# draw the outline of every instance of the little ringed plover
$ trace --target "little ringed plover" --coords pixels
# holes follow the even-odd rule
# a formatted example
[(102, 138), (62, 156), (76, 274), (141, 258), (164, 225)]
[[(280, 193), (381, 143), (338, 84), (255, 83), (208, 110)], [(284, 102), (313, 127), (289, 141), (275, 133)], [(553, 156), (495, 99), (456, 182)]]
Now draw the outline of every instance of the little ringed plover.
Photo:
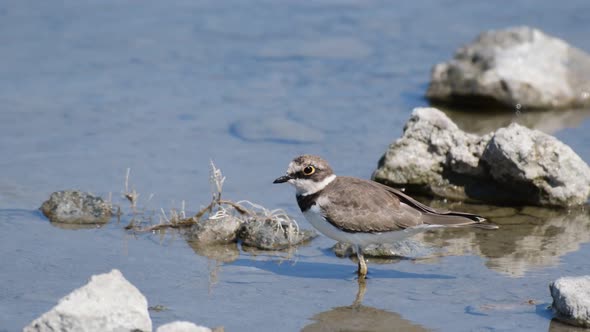
[(485, 218), (471, 213), (438, 210), (423, 204), (400, 191), (376, 182), (352, 177), (336, 176), (328, 163), (319, 156), (309, 155), (298, 156), (289, 164), (286, 174), (276, 179), (273, 183), (290, 183), (295, 187), (297, 202), (304, 216), (315, 228), (326, 236), (335, 240), (355, 245), (358, 259), (358, 274), (361, 279), (367, 275), (367, 266), (362, 253), (363, 248), (370, 244), (392, 243), (426, 230), (445, 227), (475, 226), (494, 230), (497, 226), (484, 222)]

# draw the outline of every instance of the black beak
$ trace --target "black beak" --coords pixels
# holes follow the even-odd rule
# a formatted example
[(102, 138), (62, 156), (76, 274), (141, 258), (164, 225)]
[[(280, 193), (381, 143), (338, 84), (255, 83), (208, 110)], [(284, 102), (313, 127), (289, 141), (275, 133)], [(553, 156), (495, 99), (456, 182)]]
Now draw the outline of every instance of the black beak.
[(286, 176), (282, 176), (278, 178), (273, 181), (274, 184), (287, 182), (288, 181), (293, 178), (291, 176), (285, 175)]

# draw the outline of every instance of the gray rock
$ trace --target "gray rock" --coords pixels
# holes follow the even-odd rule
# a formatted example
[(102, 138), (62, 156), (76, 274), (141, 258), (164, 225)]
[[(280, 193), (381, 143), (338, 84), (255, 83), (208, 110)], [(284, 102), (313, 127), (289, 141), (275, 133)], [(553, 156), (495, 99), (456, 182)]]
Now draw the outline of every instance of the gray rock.
[(213, 332), (210, 328), (202, 326), (197, 325), (193, 323), (185, 321), (173, 321), (175, 322), (168, 323), (159, 327), (155, 332)]
[(41, 331), (75, 331), (80, 332), (89, 331), (151, 331), (152, 325), (148, 310), (148, 304), (146, 299), (135, 286), (128, 282), (118, 270), (113, 270), (109, 273), (92, 276), (88, 284), (75, 290), (60, 300), (56, 306), (32, 322), (22, 330), (26, 332)]
[(412, 192), (457, 200), (472, 200), (496, 203), (567, 206), (584, 204), (590, 195), (590, 168), (575, 152), (552, 136), (514, 124), (490, 134), (479, 136), (463, 132), (442, 112), (434, 108), (415, 108), (404, 129), (403, 137), (392, 143), (380, 161), (377, 169), (373, 174), (373, 179), (389, 185), (403, 187)]
[[(383, 258), (414, 258), (428, 255), (434, 253), (434, 249), (412, 239), (406, 239), (404, 240), (392, 243), (379, 244), (379, 245), (374, 244), (370, 245), (363, 249), (363, 254), (368, 257)], [(348, 257), (356, 255), (356, 247), (347, 243), (337, 242), (332, 248), (337, 257)]]
[(237, 234), (242, 224), (242, 220), (232, 215), (227, 215), (220, 218), (212, 218), (202, 221), (201, 221), (194, 225), (185, 233), (188, 241), (197, 242), (202, 245), (222, 244), (226, 244), (234, 242), (237, 240)]
[(255, 219), (244, 224), (240, 230), (239, 235), (243, 245), (253, 247), (264, 250), (284, 250), (308, 241), (316, 237), (317, 233), (312, 230), (304, 230), (298, 229), (293, 223), (280, 223), (276, 220), (264, 219)]
[(516, 124), (511, 124), (510, 126), (497, 130), (487, 145), (481, 159), (489, 166), (489, 171), (493, 179), (504, 185), (520, 188), (516, 191), (535, 197), (536, 204), (544, 205), (564, 206), (585, 204), (590, 194), (590, 167), (569, 147), (555, 138), (536, 130), (532, 130)]
[(563, 40), (549, 36), (538, 30), (528, 27), (514, 27), (503, 30), (483, 32), (474, 42), (457, 50), (452, 60), (438, 64), (433, 68), (431, 82), (426, 95), (432, 100), (450, 103), (473, 103), (485, 105), (498, 104), (514, 109), (517, 104), (530, 108), (551, 108), (580, 107), (590, 105), (590, 56), (582, 51), (569, 45)]
[(590, 327), (590, 276), (584, 276), (582, 277), (566, 277), (560, 278), (553, 282), (549, 286), (553, 302), (552, 306), (556, 314), (557, 318), (571, 325), (586, 327)]
[[(479, 163), (489, 136), (479, 136), (463, 132), (442, 112), (434, 108), (416, 108), (404, 128), (404, 136), (391, 144), (379, 163), (379, 167), (373, 174), (373, 180), (395, 186), (402, 186), (415, 193), (421, 193), (460, 200), (469, 198), (464, 189), (468, 183), (461, 185), (466, 181), (485, 177), (486, 169)], [(450, 173), (464, 181), (454, 181), (448, 177)]]
[(112, 215), (111, 206), (101, 198), (85, 192), (77, 191), (59, 191), (51, 194), (49, 199), (43, 203), (40, 209), (43, 213), (50, 221), (60, 223), (83, 224), (103, 224), (108, 222)]

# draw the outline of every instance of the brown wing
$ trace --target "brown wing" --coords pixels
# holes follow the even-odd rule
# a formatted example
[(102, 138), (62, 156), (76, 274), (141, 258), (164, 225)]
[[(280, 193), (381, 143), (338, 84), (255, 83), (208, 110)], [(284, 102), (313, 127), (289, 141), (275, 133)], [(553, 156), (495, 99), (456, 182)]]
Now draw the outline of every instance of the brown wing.
[[(407, 195), (393, 188), (371, 181), (349, 177), (338, 177), (329, 184), (330, 190), (324, 191), (322, 200), (318, 202), (323, 209), (326, 217), (332, 224), (341, 229), (354, 232), (383, 232), (400, 230), (410, 227), (423, 225), (462, 226), (480, 223), (486, 219), (479, 216), (467, 213), (437, 210), (421, 203)], [(322, 204), (324, 199), (329, 200), (332, 204)], [(366, 211), (360, 215), (359, 211)]]
[(324, 190), (318, 203), (322, 208), (325, 217), (336, 227), (351, 232), (379, 232), (396, 231), (423, 224), (422, 217), (423, 213), (400, 201), (398, 197), (380, 187), (376, 182), (350, 177), (338, 177), (328, 185), (329, 190)]
[[(429, 224), (447, 225), (452, 226), (457, 226), (483, 223), (486, 219), (484, 217), (470, 213), (436, 209), (421, 203), (402, 192), (394, 188), (372, 181), (371, 182), (388, 191), (397, 197), (402, 202), (424, 213), (425, 217), (424, 223)], [(488, 223), (481, 226), (487, 225), (492, 227), (490, 228), (498, 228), (494, 225)]]

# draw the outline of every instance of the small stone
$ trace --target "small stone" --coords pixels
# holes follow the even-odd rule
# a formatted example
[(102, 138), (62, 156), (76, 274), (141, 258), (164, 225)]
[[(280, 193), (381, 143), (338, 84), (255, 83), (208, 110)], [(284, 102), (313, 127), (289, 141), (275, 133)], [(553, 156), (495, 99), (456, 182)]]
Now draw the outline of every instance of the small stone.
[(127, 281), (119, 270), (113, 270), (109, 273), (94, 275), (86, 285), (75, 290), (60, 300), (56, 306), (32, 322), (22, 330), (26, 332), (42, 332), (65, 331), (89, 332), (94, 331), (152, 331), (152, 324), (148, 311), (148, 304), (146, 299), (137, 288)]
[(194, 225), (188, 230), (186, 231), (185, 235), (188, 241), (197, 242), (202, 245), (225, 244), (236, 242), (237, 238), (237, 234), (242, 224), (242, 220), (232, 215), (228, 215), (218, 218), (210, 218), (199, 222)]
[(211, 332), (214, 331), (207, 327), (197, 325), (191, 322), (183, 321), (173, 321), (175, 322), (168, 323), (159, 327), (155, 332)]
[(590, 328), (590, 276), (583, 276), (581, 277), (563, 277), (558, 279), (549, 285), (550, 290), (553, 301), (552, 306), (558, 319), (572, 325)]
[(151, 311), (159, 312), (166, 311), (169, 309), (163, 305), (158, 304), (158, 305), (148, 307), (148, 310)]
[(565, 41), (548, 35), (537, 29), (524, 26), (482, 33), (475, 41), (457, 50), (453, 59), (436, 65), (432, 71), (431, 82), (427, 92), (427, 97), (435, 101), (457, 104), (476, 104), (484, 106), (502, 105), (510, 110), (526, 108), (544, 109), (549, 108), (582, 107), (590, 105), (590, 99), (585, 96), (590, 87), (590, 55), (569, 45)]
[(264, 250), (284, 250), (308, 241), (316, 237), (317, 233), (312, 230), (301, 230), (291, 223), (283, 223), (279, 224), (280, 221), (266, 219), (261, 220), (251, 220), (243, 225), (239, 233), (239, 237), (242, 241), (243, 245), (254, 247)]
[(58, 223), (83, 224), (103, 224), (108, 222), (112, 215), (111, 206), (101, 198), (85, 192), (67, 190), (69, 191), (61, 191), (52, 193), (49, 199), (43, 203), (40, 209), (43, 213), (50, 221)]

